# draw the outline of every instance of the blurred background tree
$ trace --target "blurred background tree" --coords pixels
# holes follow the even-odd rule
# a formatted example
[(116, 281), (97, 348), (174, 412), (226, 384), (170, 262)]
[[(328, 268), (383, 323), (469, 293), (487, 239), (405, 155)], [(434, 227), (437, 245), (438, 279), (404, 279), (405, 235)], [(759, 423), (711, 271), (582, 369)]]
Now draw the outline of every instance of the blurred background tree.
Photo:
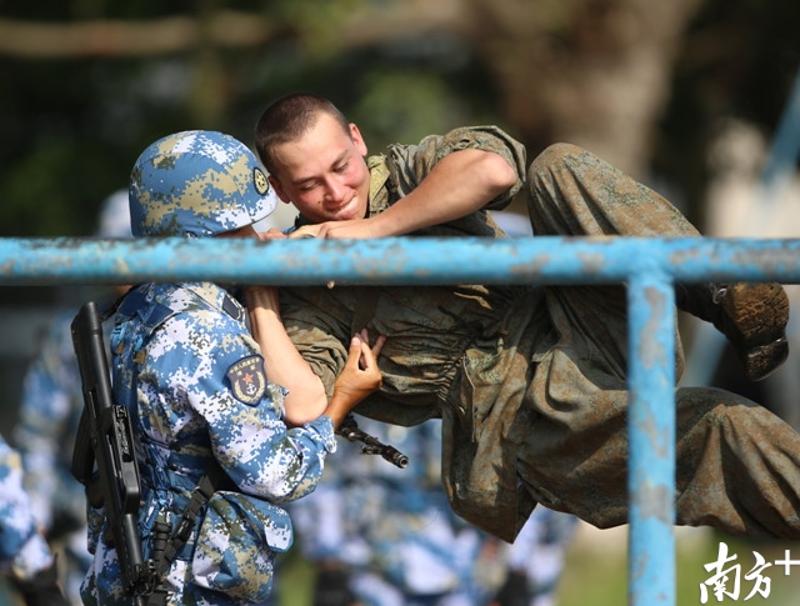
[(443, 0), (434, 3), (417, 0), (276, 0), (269, 2), (109, 2), (102, 0), (49, 1), (34, 3), (0, 3), (0, 65), (5, 81), (0, 99), (2, 147), (0, 151), (0, 228), (2, 235), (90, 234), (98, 205), (107, 193), (126, 183), (129, 168), (139, 150), (155, 137), (178, 129), (203, 127), (229, 131), (248, 142), (260, 109), (272, 98), (298, 88), (328, 95), (364, 128), (374, 150), (393, 140), (411, 141), (428, 132), (440, 132), (460, 123), (492, 121), (502, 124), (528, 145), (531, 156), (555, 139), (580, 143), (642, 178), (655, 172), (682, 193), (694, 215), (704, 178), (704, 147), (719, 116), (741, 115), (769, 132), (774, 128), (800, 58), (797, 40), (800, 4), (789, 1), (764, 3), (757, 0), (675, 0), (667, 4), (640, 0)]

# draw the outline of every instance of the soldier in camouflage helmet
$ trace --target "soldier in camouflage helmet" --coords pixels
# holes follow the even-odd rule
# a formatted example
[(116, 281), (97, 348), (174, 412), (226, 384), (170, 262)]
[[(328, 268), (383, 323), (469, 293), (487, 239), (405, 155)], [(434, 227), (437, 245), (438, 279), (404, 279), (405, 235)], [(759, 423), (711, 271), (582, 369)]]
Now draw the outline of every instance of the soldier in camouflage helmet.
[[(118, 306), (111, 338), (114, 399), (131, 413), (143, 492), (138, 523), (144, 558), (165, 562), (156, 548), (156, 534), (172, 535), (202, 477), (221, 468), (228, 481), (219, 485), (192, 523), (190, 538), (167, 563), (158, 595), (168, 604), (232, 604), (265, 602), (270, 592), (275, 554), (289, 549), (293, 539), (291, 521), (281, 504), (309, 493), (319, 480), (326, 455), (335, 450), (333, 430), (346, 413), (381, 383), (375, 360), (377, 353), (357, 338), (351, 339), (350, 360), (329, 403), (321, 385), (288, 341), (278, 313), (276, 292), (265, 288), (251, 292), (250, 320), (258, 342), (245, 327), (245, 309), (222, 286), (206, 283), (144, 284), (130, 291)], [(132, 230), (137, 235), (231, 236), (256, 237), (252, 224), (268, 215), (275, 203), (266, 178), (253, 154), (235, 138), (217, 132), (193, 131), (169, 135), (146, 148), (133, 168), (130, 191)], [(95, 559), (81, 589), (85, 604), (131, 604), (131, 596), (124, 593), (115, 548), (105, 541), (105, 523), (100, 510), (90, 514), (90, 547)]]
[[(454, 509), (473, 523), (511, 541), (537, 502), (577, 515), (601, 528), (621, 524), (627, 520), (627, 308), (624, 288), (617, 286), (460, 285), (428, 288), (289, 288), (281, 290), (281, 309), (292, 341), (328, 387), (343, 362), (348, 333), (366, 323), (391, 339), (382, 356), (383, 387), (359, 407), (360, 414), (407, 426), (440, 415), (443, 419), (443, 480)], [(698, 236), (697, 230), (666, 200), (585, 150), (566, 144), (554, 144), (536, 158), (526, 173), (525, 147), (495, 126), (458, 128), (442, 136), (428, 136), (416, 145), (391, 144), (384, 154), (369, 157), (361, 133), (327, 100), (308, 95), (289, 95), (266, 109), (257, 127), (256, 146), (280, 198), (297, 206), (301, 214), (299, 234), (333, 238), (367, 238), (399, 234), (504, 237), (486, 211), (502, 208), (524, 187), (535, 235)], [(734, 533), (800, 538), (800, 519), (795, 505), (800, 499), (800, 435), (765, 409), (735, 394), (707, 388), (684, 388), (677, 390), (677, 523), (690, 525), (711, 524)], [(679, 289), (679, 306), (714, 323), (735, 343), (751, 379), (765, 376), (786, 358), (787, 297), (778, 284), (701, 285)]]
[(228, 135), (204, 131), (187, 131), (168, 136), (152, 144), (141, 154), (132, 171), (129, 193), (132, 231), (134, 236), (165, 236), (169, 235), (208, 236), (231, 231), (249, 225), (266, 217), (274, 210), (276, 199), (270, 191), (268, 180), (254, 155), (244, 146)]

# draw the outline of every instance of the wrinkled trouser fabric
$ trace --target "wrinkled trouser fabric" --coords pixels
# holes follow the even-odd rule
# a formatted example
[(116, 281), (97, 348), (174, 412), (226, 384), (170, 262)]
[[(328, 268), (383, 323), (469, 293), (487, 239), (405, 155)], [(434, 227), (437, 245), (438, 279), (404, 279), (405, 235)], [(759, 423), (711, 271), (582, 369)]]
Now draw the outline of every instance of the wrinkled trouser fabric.
[[(559, 339), (537, 366), (526, 396), (533, 427), (518, 454), (519, 475), (534, 499), (554, 509), (569, 511), (602, 528), (621, 524), (627, 521), (627, 324), (626, 301), (624, 287), (560, 286), (546, 288), (546, 304)], [(689, 525), (711, 524), (733, 533), (800, 538), (800, 436), (771, 412), (740, 396), (713, 388), (682, 388), (677, 390), (677, 523)], [(529, 170), (529, 209), (535, 235), (697, 236), (697, 230), (662, 197), (582, 149), (560, 143), (547, 149), (534, 161)], [(676, 362), (680, 371), (683, 362), (678, 340)]]

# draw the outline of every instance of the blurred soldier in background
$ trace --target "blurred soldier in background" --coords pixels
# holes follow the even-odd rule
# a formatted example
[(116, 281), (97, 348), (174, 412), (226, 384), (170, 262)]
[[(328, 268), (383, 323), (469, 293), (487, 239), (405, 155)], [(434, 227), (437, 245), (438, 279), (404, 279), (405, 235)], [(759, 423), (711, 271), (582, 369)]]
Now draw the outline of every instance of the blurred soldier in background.
[[(75, 436), (83, 405), (80, 377), (73, 348), (70, 326), (77, 310), (58, 312), (49, 326), (38, 353), (24, 378), (18, 422), (13, 436), (23, 461), (25, 489), (30, 496), (33, 516), (55, 550), (64, 551), (61, 563), (65, 592), (73, 603), (80, 604), (80, 584), (91, 562), (86, 543), (86, 507), (83, 487), (73, 477), (70, 470)], [(127, 190), (120, 190), (108, 197), (102, 204), (97, 235), (102, 238), (131, 238)], [(126, 291), (128, 287), (116, 287), (108, 296), (108, 304)]]
[(359, 419), (361, 428), (409, 456), (409, 468), (400, 469), (375, 456), (361, 456), (358, 445), (346, 443), (339, 444), (346, 455), (338, 457), (329, 467), (324, 480), (315, 493), (294, 503), (292, 509), (305, 554), (317, 567), (313, 606), (345, 606), (358, 603), (367, 606), (429, 605), (434, 606), (543, 606), (552, 605), (565, 551), (576, 518), (539, 507), (511, 546), (475, 528), (453, 514), (441, 485), (441, 422), (435, 419), (409, 429)]
[(68, 604), (57, 584), (57, 572), (55, 559), (37, 528), (37, 524), (31, 512), (31, 504), (22, 486), (22, 469), (19, 455), (7, 445), (4, 439), (0, 435), (0, 572), (8, 575), (28, 606), (56, 606)]
[[(567, 548), (576, 529), (578, 519), (574, 516), (539, 506), (534, 511), (512, 545), (507, 548), (507, 562), (508, 574), (505, 582), (493, 601), (491, 606), (552, 606), (556, 603), (557, 591), (563, 568)], [(518, 595), (523, 595), (526, 588), (531, 601), (524, 602), (516, 601)]]

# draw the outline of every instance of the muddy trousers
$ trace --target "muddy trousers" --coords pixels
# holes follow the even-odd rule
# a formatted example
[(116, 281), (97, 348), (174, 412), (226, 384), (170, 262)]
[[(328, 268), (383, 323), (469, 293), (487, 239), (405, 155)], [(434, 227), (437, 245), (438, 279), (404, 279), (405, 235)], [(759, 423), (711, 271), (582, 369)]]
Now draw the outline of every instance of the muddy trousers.
[[(552, 508), (570, 512), (601, 528), (626, 523), (628, 506), (627, 481), (627, 311), (624, 287), (546, 287), (546, 303), (558, 340), (537, 366), (525, 398), (532, 429), (518, 455), (518, 469), (525, 487), (537, 501)], [(711, 525), (736, 534), (800, 538), (800, 435), (765, 408), (735, 394), (713, 388), (684, 388), (676, 390), (677, 438), (676, 508), (678, 525)], [(697, 230), (663, 198), (581, 148), (560, 144), (548, 148), (534, 161), (529, 172), (531, 221), (536, 235), (697, 236)], [(676, 365), (681, 371), (682, 355), (678, 340)]]

